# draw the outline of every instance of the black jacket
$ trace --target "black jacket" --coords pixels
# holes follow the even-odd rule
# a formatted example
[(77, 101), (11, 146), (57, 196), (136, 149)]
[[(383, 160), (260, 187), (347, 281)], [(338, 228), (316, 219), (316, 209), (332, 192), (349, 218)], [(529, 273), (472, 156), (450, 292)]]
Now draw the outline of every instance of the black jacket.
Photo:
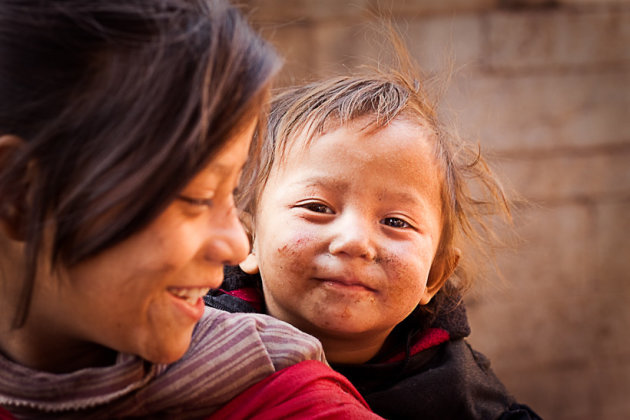
[[(541, 419), (529, 407), (517, 403), (490, 369), (490, 363), (482, 354), (472, 349), (465, 339), (470, 332), (463, 304), (453, 301), (443, 301), (435, 316), (422, 320), (411, 316), (395, 328), (379, 353), (369, 362), (358, 365), (330, 364), (333, 368), (346, 376), (363, 396), (374, 412), (388, 419), (455, 419), (460, 420), (471, 419), (530, 420)], [(204, 299), (207, 305), (231, 312), (265, 312), (259, 276), (246, 274), (236, 267), (226, 267), (222, 289), (212, 290)]]

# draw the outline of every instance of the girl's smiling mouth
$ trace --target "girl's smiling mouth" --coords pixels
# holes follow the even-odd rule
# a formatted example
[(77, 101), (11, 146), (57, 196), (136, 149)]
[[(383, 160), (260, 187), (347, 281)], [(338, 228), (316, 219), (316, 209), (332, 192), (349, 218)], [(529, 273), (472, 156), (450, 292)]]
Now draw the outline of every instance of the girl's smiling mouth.
[(200, 319), (204, 312), (205, 305), (202, 297), (209, 292), (210, 288), (208, 287), (168, 287), (167, 290), (172, 297), (176, 306), (190, 317), (196, 321)]
[(190, 287), (186, 288), (182, 287), (167, 287), (168, 292), (177, 297), (184, 300), (191, 305), (195, 305), (198, 301), (200, 299), (208, 293), (210, 289), (209, 287)]

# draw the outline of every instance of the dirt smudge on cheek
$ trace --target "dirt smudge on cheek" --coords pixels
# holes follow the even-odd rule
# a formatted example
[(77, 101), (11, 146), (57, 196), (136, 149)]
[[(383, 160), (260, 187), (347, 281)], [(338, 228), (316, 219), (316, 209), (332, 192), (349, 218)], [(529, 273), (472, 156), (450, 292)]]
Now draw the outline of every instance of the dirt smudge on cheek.
[[(387, 275), (387, 286), (380, 290), (382, 294), (379, 304), (388, 310), (400, 310), (400, 305), (409, 301), (411, 295), (415, 295), (421, 283), (426, 281), (426, 278), (414, 278), (421, 274), (417, 272), (418, 266), (418, 261), (407, 261), (405, 258), (395, 252), (387, 252), (378, 259), (381, 268)], [(402, 252), (403, 256), (408, 256), (408, 253)], [(418, 260), (423, 257), (417, 256)]]
[(289, 246), (290, 245), (286, 244), (281, 247), (277, 249), (277, 252), (281, 254), (283, 254), (287, 253), (287, 251)]
[(379, 254), (375, 259), (374, 262), (375, 264), (384, 265), (389, 265), (395, 258), (389, 255), (387, 255), (383, 256)]
[(302, 253), (309, 242), (309, 238), (300, 236), (292, 238), (286, 243), (281, 246), (282, 247), (277, 248), (277, 252), (283, 256), (293, 257), (298, 256)]
[(290, 271), (294, 273), (303, 273), (307, 272), (312, 262), (311, 260), (314, 254), (310, 248), (313, 244), (311, 238), (302, 234), (297, 234), (290, 238), (284, 243), (276, 249), (276, 256), (278, 261), (282, 261), (282, 268)]
[(311, 316), (310, 322), (314, 324), (319, 324), (325, 328), (330, 328), (332, 324), (331, 320), (327, 316), (321, 317), (320, 314), (325, 314), (327, 310), (331, 309), (325, 304), (327, 303), (320, 298), (314, 302), (312, 304), (310, 312)]
[(402, 277), (407, 270), (409, 262), (404, 260), (404, 259), (393, 253), (390, 253), (380, 258), (379, 262), (383, 269), (389, 274), (390, 280), (396, 280), (392, 277), (394, 277), (398, 279)]

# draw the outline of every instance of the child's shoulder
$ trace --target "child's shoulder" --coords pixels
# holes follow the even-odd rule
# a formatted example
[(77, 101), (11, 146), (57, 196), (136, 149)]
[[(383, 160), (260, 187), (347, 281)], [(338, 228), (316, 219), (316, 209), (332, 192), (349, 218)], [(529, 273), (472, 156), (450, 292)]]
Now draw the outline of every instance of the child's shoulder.
[(264, 299), (261, 288), (261, 280), (258, 274), (252, 275), (246, 274), (237, 266), (226, 266), (224, 270), (224, 280), (220, 288), (211, 290), (204, 298), (204, 302), (208, 306), (228, 312), (264, 313)]

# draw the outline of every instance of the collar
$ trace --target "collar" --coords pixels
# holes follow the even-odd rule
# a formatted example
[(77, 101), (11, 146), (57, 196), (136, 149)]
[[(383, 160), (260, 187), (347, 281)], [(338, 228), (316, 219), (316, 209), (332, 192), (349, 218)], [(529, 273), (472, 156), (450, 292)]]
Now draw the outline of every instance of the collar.
[(104, 367), (87, 368), (68, 373), (59, 374), (39, 371), (17, 364), (0, 354), (0, 405), (7, 407), (19, 407), (51, 412), (84, 409), (107, 403), (142, 387), (159, 373), (159, 365), (149, 364), (137, 356), (119, 353), (113, 365)]

